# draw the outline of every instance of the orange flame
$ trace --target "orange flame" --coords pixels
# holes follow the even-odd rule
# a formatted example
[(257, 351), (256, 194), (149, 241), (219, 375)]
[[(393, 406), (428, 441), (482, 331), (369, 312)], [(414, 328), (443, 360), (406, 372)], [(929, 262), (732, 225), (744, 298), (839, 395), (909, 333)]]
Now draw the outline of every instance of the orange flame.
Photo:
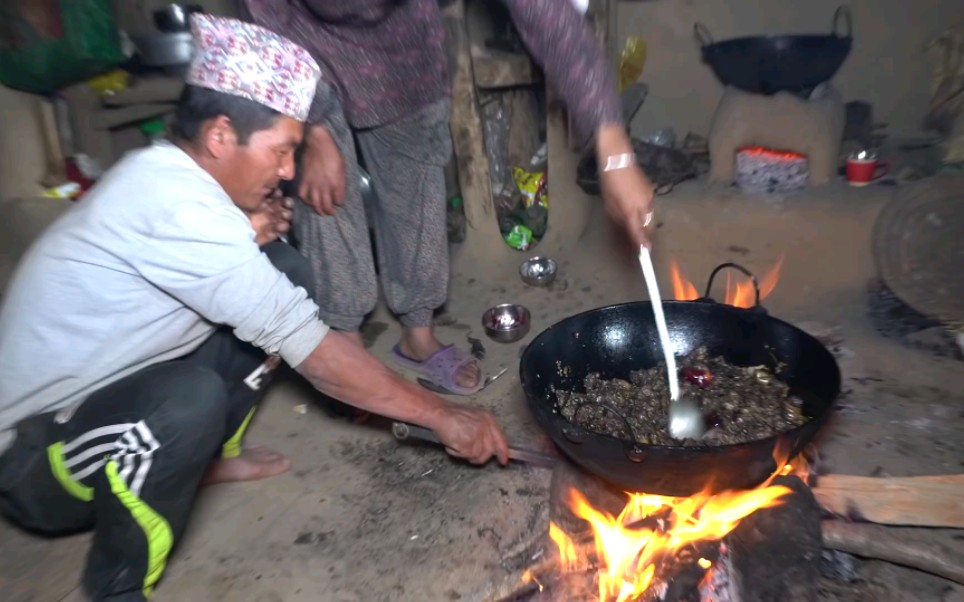
[[(753, 307), (755, 300), (755, 293), (752, 282), (747, 278), (741, 275), (739, 280), (734, 283), (732, 278), (733, 270), (727, 270), (724, 303), (733, 306), (745, 308)], [(675, 259), (670, 259), (670, 265), (674, 296), (675, 300), (688, 301), (694, 300), (700, 297), (695, 286), (683, 276), (678, 264)], [(759, 281), (760, 295), (761, 301), (774, 291), (779, 279), (784, 257), (782, 256)]]
[[(569, 505), (574, 514), (591, 525), (595, 545), (599, 602), (629, 602), (638, 598), (653, 584), (661, 561), (674, 558), (687, 545), (701, 541), (719, 541), (734, 529), (742, 519), (759, 509), (779, 505), (784, 496), (792, 492), (789, 487), (770, 484), (778, 476), (806, 470), (796, 460), (791, 464), (778, 448), (774, 454), (778, 469), (760, 486), (748, 491), (725, 491), (714, 495), (706, 491), (687, 498), (677, 498), (630, 492), (628, 502), (617, 517), (595, 509), (577, 489), (569, 489)], [(577, 546), (556, 524), (550, 522), (550, 536), (557, 546), (564, 569), (590, 564), (585, 558), (580, 558)], [(713, 564), (705, 558), (699, 558), (698, 565), (708, 570)], [(657, 515), (658, 529), (639, 526), (645, 520), (650, 526)]]

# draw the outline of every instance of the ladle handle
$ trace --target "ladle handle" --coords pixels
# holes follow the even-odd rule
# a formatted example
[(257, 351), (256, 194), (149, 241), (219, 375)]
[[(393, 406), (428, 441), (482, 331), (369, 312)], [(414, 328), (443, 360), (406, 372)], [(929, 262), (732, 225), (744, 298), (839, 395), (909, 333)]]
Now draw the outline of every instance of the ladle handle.
[(670, 391), (671, 401), (679, 400), (679, 385), (675, 357), (670, 342), (657, 281), (649, 249), (641, 244), (640, 249), (639, 260), (643, 273), (654, 314), (656, 324), (662, 350), (667, 368), (667, 374)]

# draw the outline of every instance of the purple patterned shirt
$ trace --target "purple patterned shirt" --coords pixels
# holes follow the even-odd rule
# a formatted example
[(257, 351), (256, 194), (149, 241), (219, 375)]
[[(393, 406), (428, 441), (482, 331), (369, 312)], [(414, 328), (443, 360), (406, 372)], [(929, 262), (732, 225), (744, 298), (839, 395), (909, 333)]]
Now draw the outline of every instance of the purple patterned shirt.
[[(322, 67), (322, 78), (337, 91), (350, 126), (364, 129), (389, 123), (450, 95), (451, 84), (445, 45), (446, 30), (437, 0), (241, 0), (250, 20), (285, 36), (308, 49)], [(613, 70), (589, 26), (569, 0), (502, 0), (509, 10), (517, 30), (536, 62), (541, 65), (550, 85), (561, 96), (572, 116), (580, 137), (591, 136), (601, 125), (623, 121)]]

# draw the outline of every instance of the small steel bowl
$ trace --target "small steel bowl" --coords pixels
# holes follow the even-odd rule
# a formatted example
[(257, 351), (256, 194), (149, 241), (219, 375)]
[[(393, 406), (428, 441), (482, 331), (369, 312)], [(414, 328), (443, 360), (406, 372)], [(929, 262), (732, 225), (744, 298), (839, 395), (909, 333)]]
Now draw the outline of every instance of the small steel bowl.
[(155, 26), (161, 33), (171, 33), (190, 32), (190, 22), (191, 14), (204, 12), (203, 7), (197, 4), (191, 5), (186, 5), (178, 3), (171, 3), (161, 8), (153, 11), (153, 15)]
[(522, 280), (527, 284), (531, 286), (547, 286), (555, 280), (557, 273), (557, 265), (554, 260), (547, 257), (536, 256), (529, 259), (521, 264), (519, 270)]
[(530, 328), (530, 312), (526, 307), (516, 304), (501, 304), (488, 309), (483, 315), (482, 324), (486, 333), (493, 340), (503, 343), (510, 343), (518, 341), (528, 333)]

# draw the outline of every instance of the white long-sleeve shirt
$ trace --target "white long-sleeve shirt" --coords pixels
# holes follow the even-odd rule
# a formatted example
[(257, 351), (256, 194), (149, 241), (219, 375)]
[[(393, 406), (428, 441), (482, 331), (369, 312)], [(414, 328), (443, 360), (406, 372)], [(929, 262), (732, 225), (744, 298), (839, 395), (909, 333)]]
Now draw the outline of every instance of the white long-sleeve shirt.
[(248, 217), (235, 206), (223, 188), (187, 154), (167, 141), (126, 155), (81, 202), (70, 208), (37, 239), (21, 261), (0, 306), (0, 453), (16, 422), (33, 415), (76, 405), (92, 392), (144, 367), (186, 355), (207, 339), (218, 325), (230, 325), (237, 337), (281, 358), (294, 367), (301, 363), (329, 332), (318, 316), (318, 309), (303, 288), (296, 287), (261, 253)]

